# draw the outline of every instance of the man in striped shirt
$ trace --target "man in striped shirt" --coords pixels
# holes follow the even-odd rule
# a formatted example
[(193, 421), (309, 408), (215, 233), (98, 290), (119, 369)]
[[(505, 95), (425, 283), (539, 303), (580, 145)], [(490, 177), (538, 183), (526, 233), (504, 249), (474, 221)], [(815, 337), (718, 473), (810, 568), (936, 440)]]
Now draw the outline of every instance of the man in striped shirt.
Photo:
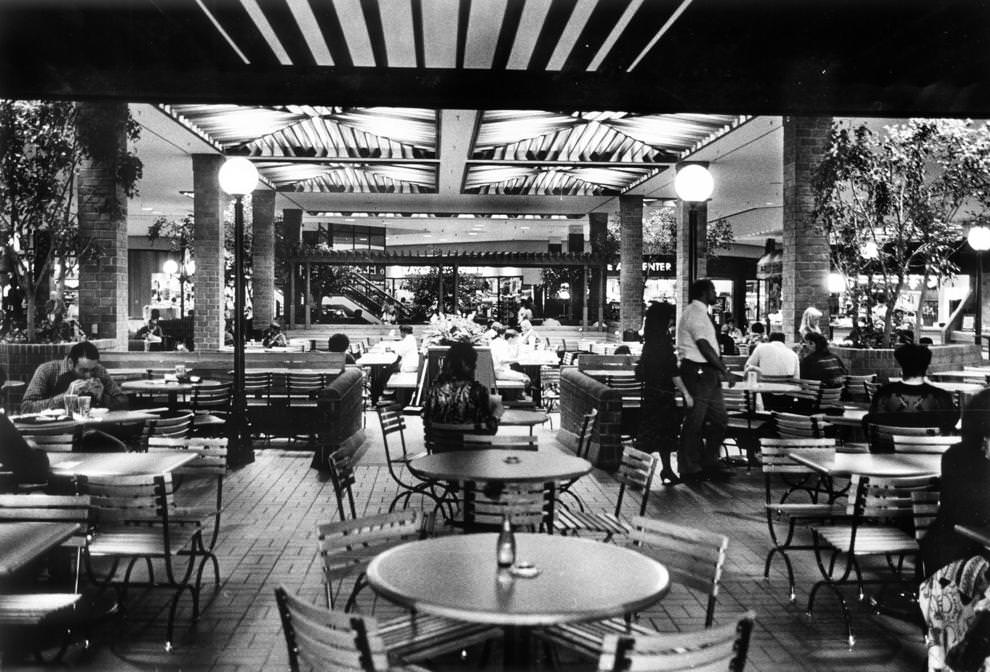
[(21, 412), (30, 413), (63, 406), (65, 393), (92, 397), (92, 407), (104, 407), (112, 409), (122, 409), (128, 406), (128, 398), (99, 363), (99, 352), (92, 343), (84, 341), (76, 344), (70, 349), (66, 358), (44, 363), (37, 368), (23, 396)]

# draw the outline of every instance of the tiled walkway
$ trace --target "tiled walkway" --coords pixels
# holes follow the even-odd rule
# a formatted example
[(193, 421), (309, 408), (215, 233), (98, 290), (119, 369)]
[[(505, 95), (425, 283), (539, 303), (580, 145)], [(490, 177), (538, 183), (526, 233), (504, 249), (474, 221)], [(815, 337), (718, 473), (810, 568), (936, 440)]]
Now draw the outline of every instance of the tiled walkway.
[[(230, 474), (225, 483), (225, 517), (219, 550), (223, 581), (217, 593), (205, 592), (205, 609), (198, 623), (190, 627), (188, 603), (180, 611), (176, 651), (163, 652), (167, 599), (163, 591), (129, 595), (127, 617), (99, 629), (93, 651), (68, 656), (71, 667), (90, 670), (288, 670), (286, 651), (272, 591), (280, 583), (322, 604), (321, 569), (316, 557), (315, 524), (336, 519), (336, 510), (331, 485), (309, 468), (310, 454), (280, 449), (259, 450), (256, 462)], [(797, 604), (788, 604), (782, 563), (775, 566), (769, 583), (762, 578), (762, 565), (768, 546), (762, 507), (763, 496), (762, 475), (743, 471), (729, 484), (669, 487), (656, 486), (650, 501), (648, 515), (727, 534), (731, 542), (716, 615), (721, 620), (748, 607), (757, 611), (758, 618), (747, 669), (759, 671), (812, 670), (923, 671), (926, 659), (918, 629), (890, 618), (870, 615), (867, 605), (852, 605), (858, 641), (852, 652), (846, 646), (843, 626), (834, 599), (823, 592), (814, 621), (804, 615), (807, 590), (818, 574), (808, 554), (796, 558), (799, 592)], [(386, 509), (395, 488), (381, 457), (375, 418), (369, 417), (370, 448), (357, 471), (359, 505), (368, 515)], [(701, 628), (705, 612), (702, 602), (676, 587), (669, 596), (640, 617), (660, 630)], [(595, 472), (579, 482), (578, 491), (592, 507), (609, 508), (618, 489), (607, 474)], [(370, 590), (364, 592), (363, 610), (386, 616), (395, 608), (381, 601), (374, 602)], [(477, 669), (475, 662), (461, 664), (456, 660), (439, 661), (439, 670)], [(564, 656), (563, 669), (590, 670), (593, 666)], [(2, 669), (25, 670), (30, 665), (8, 663)], [(499, 669), (497, 657), (485, 669)], [(553, 436), (547, 431), (542, 437), (549, 443)], [(408, 438), (420, 434), (411, 427)]]

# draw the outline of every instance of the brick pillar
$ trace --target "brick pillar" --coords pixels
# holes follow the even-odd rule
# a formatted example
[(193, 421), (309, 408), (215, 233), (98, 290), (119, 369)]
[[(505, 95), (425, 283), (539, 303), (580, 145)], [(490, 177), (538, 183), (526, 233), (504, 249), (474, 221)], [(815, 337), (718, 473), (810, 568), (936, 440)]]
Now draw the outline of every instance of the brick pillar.
[[(585, 298), (585, 279), (583, 273), (583, 267), (572, 266), (570, 276), (570, 293), (571, 315), (575, 317), (579, 323), (583, 323), (583, 309)], [(584, 254), (584, 243), (583, 226), (570, 227), (567, 242), (567, 252), (573, 254)]]
[(621, 296), (620, 319), (620, 332), (628, 329), (639, 330), (642, 324), (643, 282), (642, 264), (643, 252), (643, 205), (641, 196), (620, 196), (620, 257), (621, 263), (620, 278)]
[[(589, 321), (593, 322), (602, 320), (602, 308), (605, 298), (602, 291), (603, 275), (603, 267), (597, 266), (592, 268), (590, 275), (589, 302)], [(608, 213), (589, 213), (589, 237), (591, 245), (591, 252), (594, 256), (603, 254), (607, 233)]]
[(795, 337), (804, 310), (811, 305), (825, 313), (820, 324), (825, 328), (829, 323), (827, 280), (830, 265), (827, 238), (815, 228), (811, 215), (814, 203), (812, 188), (812, 177), (826, 146), (832, 121), (831, 117), (784, 117), (783, 170), (783, 253), (782, 306), (783, 328), (789, 341)]
[[(290, 275), (297, 281), (291, 284), (290, 288), (286, 288), (284, 312), (289, 329), (293, 328), (293, 316), (297, 321), (302, 314), (299, 298), (305, 291), (305, 283), (301, 282), (297, 269), (291, 268)], [(285, 241), (290, 248), (300, 244), (301, 240), (302, 218), (302, 209), (283, 209), (283, 232)]]
[[(117, 349), (126, 350), (128, 333), (128, 271), (127, 196), (116, 180), (116, 162), (88, 159), (83, 161), (78, 178), (78, 216), (80, 235), (93, 241), (99, 247), (99, 257), (82, 261), (79, 271), (80, 280), (78, 296), (80, 324), (90, 338), (115, 338)], [(128, 112), (126, 103), (80, 103), (77, 125), (93, 130), (121, 151), (127, 146), (124, 127)]]
[(197, 351), (217, 350), (224, 344), (224, 233), (223, 220), (226, 197), (219, 187), (218, 172), (225, 159), (222, 155), (202, 154), (193, 154), (195, 228), (194, 233), (194, 251), (196, 263), (195, 286), (194, 343)]
[(274, 219), (275, 205), (275, 192), (271, 190), (257, 190), (252, 193), (252, 225), (253, 229), (252, 248), (252, 289), (253, 323), (255, 329), (265, 328), (274, 317), (275, 297), (275, 275), (274, 271), (275, 251)]

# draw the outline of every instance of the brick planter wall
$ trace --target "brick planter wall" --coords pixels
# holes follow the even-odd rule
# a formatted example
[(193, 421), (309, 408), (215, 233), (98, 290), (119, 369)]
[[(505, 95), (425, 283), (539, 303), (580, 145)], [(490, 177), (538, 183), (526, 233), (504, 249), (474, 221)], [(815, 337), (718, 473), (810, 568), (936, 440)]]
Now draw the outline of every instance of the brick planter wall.
[[(75, 342), (66, 342), (57, 344), (45, 343), (0, 343), (0, 366), (6, 371), (8, 379), (28, 382), (39, 364), (49, 361), (64, 358)], [(95, 339), (91, 341), (101, 352), (114, 348), (116, 344), (115, 339)]]
[(596, 430), (593, 434), (588, 458), (594, 465), (607, 471), (617, 470), (619, 461), (622, 409), (622, 399), (620, 391), (611, 388), (597, 380), (580, 372), (574, 367), (562, 369), (560, 389), (560, 428), (557, 435), (558, 441), (575, 450), (584, 415), (596, 407), (599, 413)]
[[(882, 382), (891, 377), (900, 377), (901, 371), (893, 355), (894, 350), (890, 348), (862, 349), (833, 346), (829, 349), (842, 360), (850, 375), (866, 375), (875, 373)], [(984, 364), (979, 347), (974, 344), (951, 344), (931, 347), (932, 361), (929, 367), (929, 372), (958, 370), (968, 365), (980, 365)]]
[(319, 411), (321, 418), (319, 437), (319, 446), (312, 467), (321, 469), (325, 468), (327, 456), (338, 449), (351, 453), (356, 452), (364, 441), (364, 435), (362, 419), (363, 405), (363, 371), (357, 367), (349, 366), (330, 383), (319, 399)]

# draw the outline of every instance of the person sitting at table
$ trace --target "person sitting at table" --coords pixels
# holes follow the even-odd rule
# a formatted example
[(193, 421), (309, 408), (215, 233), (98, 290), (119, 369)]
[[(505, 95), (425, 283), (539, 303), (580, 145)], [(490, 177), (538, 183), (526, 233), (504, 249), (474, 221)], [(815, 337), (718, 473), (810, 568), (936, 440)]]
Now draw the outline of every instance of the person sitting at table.
[(731, 334), (732, 327), (729, 323), (722, 325), (718, 338), (719, 345), (722, 356), (737, 356), (739, 353), (735, 340)]
[(113, 410), (128, 408), (128, 398), (99, 362), (99, 351), (91, 342), (85, 341), (74, 344), (64, 359), (43, 363), (36, 370), (24, 393), (21, 408), (21, 413), (36, 413), (47, 409), (63, 407), (65, 393), (91, 397), (92, 407), (105, 407)]
[[(933, 353), (926, 347), (918, 344), (904, 344), (895, 349), (894, 356), (902, 370), (902, 380), (888, 383), (878, 389), (872, 401), (869, 413), (864, 417), (863, 426), (868, 429), (871, 424), (918, 427), (938, 427), (944, 432), (952, 432), (958, 419), (958, 411), (955, 407), (950, 393), (925, 381), (925, 375)], [(875, 452), (890, 452), (892, 448), (888, 441), (879, 436), (880, 443), (871, 440), (871, 450)]]
[(268, 328), (263, 331), (262, 336), (262, 343), (265, 348), (280, 347), (285, 347), (289, 344), (287, 338), (282, 331), (280, 323), (276, 320), (272, 320)]
[(616, 347), (613, 353), (615, 355), (631, 355), (631, 351), (628, 345), (622, 344)]
[(921, 556), (925, 578), (919, 589), (919, 604), (929, 629), (929, 647), (944, 646), (942, 657), (966, 633), (974, 618), (974, 605), (983, 598), (988, 587), (987, 560), (990, 556), (987, 547), (956, 532), (956, 524), (978, 529), (990, 526), (990, 390), (985, 390), (972, 397), (964, 412), (962, 420), (961, 441), (947, 450), (941, 458), (941, 487), (939, 506), (935, 519), (920, 542)]
[(533, 350), (537, 349), (542, 346), (542, 340), (533, 327), (532, 323), (527, 319), (520, 322), (520, 335), (522, 347), (523, 346)]
[(746, 337), (746, 341), (752, 354), (756, 347), (765, 342), (765, 328), (762, 322), (752, 322), (749, 327), (749, 332)]
[(419, 349), (413, 331), (413, 327), (407, 324), (399, 325), (399, 331), (402, 337), (393, 348), (394, 352), (398, 355), (397, 367), (397, 371), (402, 372), (417, 372), (419, 368)]
[(434, 425), (447, 425), (468, 426), (467, 433), (496, 434), (502, 410), (500, 398), (490, 396), (488, 388), (476, 381), (475, 376), (478, 355), (471, 343), (457, 342), (450, 346), (444, 359), (442, 370), (427, 392), (423, 414), (424, 427), (428, 445), (431, 445)]
[(157, 309), (152, 309), (147, 323), (139, 329), (136, 334), (136, 338), (156, 342), (160, 342), (164, 335), (163, 331), (159, 323), (160, 319), (160, 311)]
[(798, 355), (789, 347), (785, 343), (785, 335), (781, 332), (775, 332), (770, 334), (768, 341), (759, 345), (750, 355), (745, 364), (745, 371), (756, 370), (762, 376), (787, 376), (797, 379), (800, 366)]
[(491, 352), (496, 380), (515, 381), (520, 381), (528, 388), (530, 381), (529, 376), (522, 372), (513, 369), (512, 365), (518, 363), (520, 356), (520, 339), (517, 331), (510, 328), (503, 329), (501, 335), (491, 341)]
[(345, 353), (345, 364), (356, 364), (356, 361), (350, 352), (350, 344), (348, 336), (342, 333), (335, 333), (328, 338), (328, 351), (334, 353)]
[(842, 360), (830, 352), (828, 340), (821, 333), (809, 332), (805, 337), (811, 351), (800, 363), (800, 378), (808, 380), (817, 380), (827, 387), (835, 387), (842, 386), (847, 372)]

